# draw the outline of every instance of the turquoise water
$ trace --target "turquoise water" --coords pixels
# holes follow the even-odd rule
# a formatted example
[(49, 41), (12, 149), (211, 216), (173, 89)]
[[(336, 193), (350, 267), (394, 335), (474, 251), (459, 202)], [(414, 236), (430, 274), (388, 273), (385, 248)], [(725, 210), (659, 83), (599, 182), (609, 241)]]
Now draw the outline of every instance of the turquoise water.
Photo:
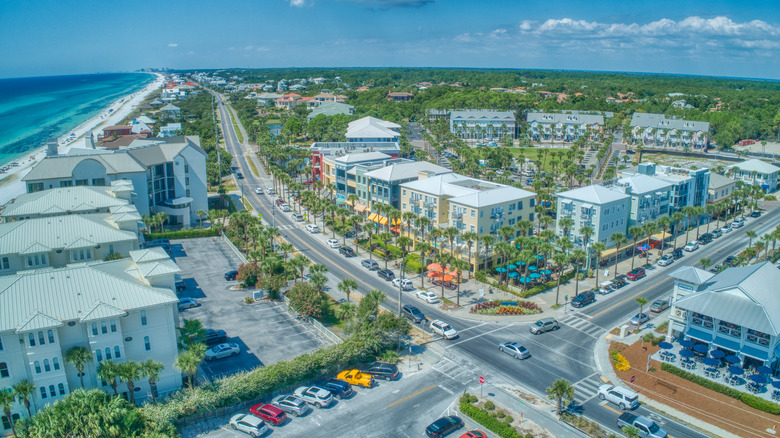
[(28, 155), (45, 144), (46, 138), (62, 136), (101, 112), (104, 108), (121, 97), (139, 91), (155, 79), (153, 74), (121, 73), (114, 74), (78, 75), (24, 78), (0, 79), (0, 165), (7, 163)]

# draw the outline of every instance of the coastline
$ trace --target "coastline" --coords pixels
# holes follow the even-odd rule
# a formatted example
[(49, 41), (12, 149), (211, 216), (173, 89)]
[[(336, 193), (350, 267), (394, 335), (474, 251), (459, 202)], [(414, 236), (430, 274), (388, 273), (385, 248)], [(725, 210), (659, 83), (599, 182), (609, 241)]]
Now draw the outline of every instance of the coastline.
[[(150, 94), (162, 87), (166, 77), (159, 73), (153, 73), (158, 77), (143, 89), (118, 99), (103, 109), (100, 113), (69, 131), (76, 135), (68, 141), (69, 133), (58, 138), (58, 149), (60, 154), (65, 154), (73, 147), (83, 147), (85, 143), (85, 135), (90, 131), (96, 131), (103, 127), (114, 125), (126, 117)], [(17, 159), (18, 166), (13, 168), (0, 179), (0, 206), (5, 205), (19, 195), (26, 192), (22, 179), (38, 161), (44, 157), (46, 152), (46, 145), (30, 152), (29, 157)]]

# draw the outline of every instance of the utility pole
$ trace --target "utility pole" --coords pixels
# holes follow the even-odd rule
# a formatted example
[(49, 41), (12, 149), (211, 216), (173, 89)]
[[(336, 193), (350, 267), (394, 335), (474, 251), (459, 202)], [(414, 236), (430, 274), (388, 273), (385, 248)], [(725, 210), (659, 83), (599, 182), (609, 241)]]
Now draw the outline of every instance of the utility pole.
[(399, 290), (398, 309), (398, 313), (399, 317), (403, 315), (401, 314), (402, 308), (402, 293), (403, 279), (404, 263), (403, 261), (400, 265), (399, 280)]

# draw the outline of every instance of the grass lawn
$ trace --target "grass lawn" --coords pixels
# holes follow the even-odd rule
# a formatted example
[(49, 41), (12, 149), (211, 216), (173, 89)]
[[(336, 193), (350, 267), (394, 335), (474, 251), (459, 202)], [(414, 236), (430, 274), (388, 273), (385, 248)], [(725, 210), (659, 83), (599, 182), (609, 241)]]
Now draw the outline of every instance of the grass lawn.
[(254, 176), (258, 178), (260, 177), (259, 172), (254, 161), (251, 157), (247, 157), (247, 161), (251, 170), (252, 171)]
[(243, 144), (244, 140), (244, 138), (239, 128), (234, 115), (232, 111), (228, 110), (231, 120), (233, 126), (236, 134), (238, 138), (239, 142)]
[[(511, 147), (513, 148), (508, 148), (510, 152), (514, 157), (519, 157), (522, 151), (523, 157), (530, 160), (539, 163), (539, 155), (541, 150), (546, 148), (524, 147)], [(548, 157), (542, 170), (546, 172), (551, 170), (550, 157), (548, 153)]]

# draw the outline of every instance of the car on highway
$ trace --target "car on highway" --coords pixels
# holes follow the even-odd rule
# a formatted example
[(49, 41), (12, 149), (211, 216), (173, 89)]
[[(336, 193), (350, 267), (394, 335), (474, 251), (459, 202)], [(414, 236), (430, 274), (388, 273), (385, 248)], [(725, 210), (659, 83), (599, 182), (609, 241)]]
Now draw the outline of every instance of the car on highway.
[(377, 271), (377, 275), (381, 278), (382, 278), (386, 281), (392, 281), (394, 278), (394, 274), (391, 270), (386, 269)]
[(730, 225), (727, 225), (723, 227), (718, 230), (720, 231), (724, 234), (728, 233), (732, 231), (732, 229)]
[(318, 233), (320, 233), (320, 229), (319, 229), (318, 225), (311, 224), (307, 224), (305, 227), (307, 231), (308, 231), (313, 234)]
[(270, 404), (261, 403), (255, 405), (250, 408), (250, 413), (255, 416), (275, 426), (278, 426), (282, 424), (287, 420), (287, 416), (285, 412), (279, 408)]
[(361, 265), (365, 268), (373, 271), (374, 270), (379, 270), (379, 266), (377, 262), (373, 260), (362, 260)]
[(673, 263), (674, 261), (674, 257), (670, 254), (665, 254), (665, 255), (658, 259), (657, 265), (665, 267)]
[(630, 323), (631, 324), (637, 326), (638, 326), (650, 320), (650, 316), (646, 313), (640, 313), (642, 314), (637, 314), (633, 317), (631, 318)]
[(288, 414), (298, 417), (304, 415), (310, 411), (311, 409), (307, 403), (300, 398), (293, 395), (281, 395), (274, 398), (271, 403), (274, 406), (282, 410)]
[(266, 190), (266, 194), (271, 195), (275, 195), (275, 189), (273, 188), (267, 188)]
[(697, 240), (700, 245), (706, 245), (710, 243), (714, 240), (714, 236), (710, 233), (703, 233)]
[(264, 195), (265, 193), (262, 188), (259, 188), (259, 187), (255, 189), (255, 193), (259, 195)]
[(600, 400), (604, 401), (605, 400), (617, 405), (621, 410), (636, 409), (639, 405), (638, 398), (638, 394), (634, 391), (625, 387), (608, 384), (605, 384), (600, 386), (597, 393)]
[(572, 299), (571, 302), (572, 307), (579, 308), (583, 307), (586, 305), (596, 301), (595, 296), (595, 292), (591, 291), (587, 291), (579, 294)]
[(301, 222), (304, 221), (304, 218), (302, 214), (298, 213), (293, 213), (291, 216), (293, 220), (297, 222)]
[(360, 367), (360, 371), (365, 374), (369, 374), (375, 378), (380, 378), (388, 381), (397, 379), (400, 375), (397, 365), (385, 362), (376, 361)]
[(215, 346), (209, 349), (205, 352), (204, 360), (209, 361), (229, 357), (236, 356), (240, 354), (240, 348), (238, 344), (232, 343), (223, 343)]
[(240, 179), (244, 179), (244, 177), (242, 173), (241, 172), (237, 172), (236, 175), (237, 178)]
[(335, 397), (339, 399), (345, 399), (350, 397), (355, 393), (351, 386), (348, 382), (342, 379), (338, 378), (331, 378), (322, 384), (322, 387), (327, 390)]
[(640, 267), (636, 267), (630, 271), (626, 274), (626, 278), (627, 278), (632, 281), (636, 281), (646, 276), (646, 273), (644, 268)]
[(233, 270), (224, 274), (224, 277), (226, 281), (232, 281), (236, 280), (238, 273), (238, 271), (237, 270)]
[(488, 438), (487, 434), (486, 433), (479, 430), (473, 430), (465, 433), (458, 438)]
[(439, 302), (439, 298), (432, 292), (424, 290), (418, 290), (416, 294), (418, 298), (419, 298), (425, 301), (430, 304), (434, 304)]
[(396, 278), (392, 280), (392, 282), (393, 286), (397, 288), (399, 287), (403, 290), (407, 291), (414, 290), (415, 288), (412, 283), (410, 279), (404, 279)]
[(347, 257), (354, 257), (355, 255), (354, 250), (351, 249), (353, 248), (347, 247), (340, 247), (339, 249), (339, 253), (344, 256)]
[(401, 310), (401, 312), (404, 316), (410, 320), (415, 323), (420, 323), (426, 320), (425, 316), (417, 307), (410, 305), (404, 305)]
[(439, 419), (427, 426), (425, 430), (426, 435), (431, 438), (438, 438), (446, 436), (464, 426), (463, 420), (456, 416), (446, 416)]
[(734, 220), (731, 225), (732, 228), (741, 228), (746, 222), (747, 221), (743, 218), (738, 218)]
[(715, 229), (711, 231), (712, 236), (717, 239), (721, 237), (723, 233), (722, 233), (721, 229)]
[(518, 359), (526, 359), (530, 357), (530, 352), (527, 348), (520, 344), (516, 342), (510, 341), (505, 341), (499, 344), (499, 351), (506, 353)]
[(329, 406), (333, 403), (333, 398), (330, 392), (318, 386), (301, 386), (294, 391), (294, 395), (300, 398), (310, 404), (319, 408), (323, 408)]
[(359, 386), (365, 388), (371, 388), (375, 385), (375, 381), (371, 375), (362, 373), (357, 369), (342, 370), (337, 376), (338, 379), (345, 381), (351, 385)]
[(227, 342), (227, 338), (225, 330), (205, 329), (204, 342), (207, 346), (211, 346)]
[(186, 309), (188, 309), (200, 306), (200, 305), (197, 300), (197, 299), (190, 297), (183, 297), (179, 299), (178, 307), (179, 311)]
[(458, 336), (458, 332), (451, 326), (447, 323), (441, 320), (433, 320), (430, 324), (430, 328), (432, 332), (439, 335), (448, 340), (456, 338)]
[(694, 240), (685, 245), (684, 250), (684, 251), (689, 252), (693, 252), (699, 249), (699, 242), (695, 240)]
[(530, 326), (529, 331), (533, 334), (540, 334), (548, 331), (557, 330), (560, 328), (558, 322), (553, 318), (544, 318), (537, 321)]
[(759, 211), (753, 211), (750, 215), (751, 218), (757, 218), (761, 216), (761, 212)]
[(284, 203), (280, 206), (280, 210), (283, 212), (290, 212), (291, 210), (290, 206), (288, 204)]
[(661, 299), (654, 301), (652, 305), (651, 306), (650, 311), (655, 313), (659, 313), (669, 308), (669, 300), (667, 299)]
[(337, 249), (341, 247), (341, 246), (337, 239), (328, 239), (326, 242), (326, 243), (330, 248)]
[(229, 422), (231, 428), (248, 434), (253, 437), (258, 437), (267, 433), (268, 429), (263, 420), (251, 414), (239, 414), (232, 416)]

